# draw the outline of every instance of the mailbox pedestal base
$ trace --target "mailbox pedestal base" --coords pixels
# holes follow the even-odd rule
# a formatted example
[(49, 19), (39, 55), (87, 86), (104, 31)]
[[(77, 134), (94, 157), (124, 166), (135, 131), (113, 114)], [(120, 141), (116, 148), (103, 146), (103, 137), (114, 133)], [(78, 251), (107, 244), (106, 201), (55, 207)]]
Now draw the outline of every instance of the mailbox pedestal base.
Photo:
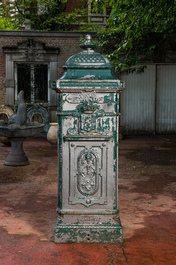
[(96, 215), (92, 215), (76, 215), (68, 216), (64, 215), (64, 217), (58, 218), (57, 223), (55, 229), (55, 242), (60, 243), (123, 243), (122, 228), (118, 215), (108, 215), (104, 216)]

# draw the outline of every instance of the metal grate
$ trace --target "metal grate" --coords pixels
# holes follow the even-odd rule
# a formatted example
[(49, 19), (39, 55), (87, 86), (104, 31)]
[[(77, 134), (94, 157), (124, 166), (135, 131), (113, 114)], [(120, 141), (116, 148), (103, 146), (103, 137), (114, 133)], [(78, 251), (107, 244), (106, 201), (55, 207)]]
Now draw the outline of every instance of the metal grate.
[(25, 101), (29, 103), (40, 102), (47, 102), (48, 98), (48, 65), (46, 64), (17, 64), (17, 76), (18, 94), (22, 89), (24, 92)]

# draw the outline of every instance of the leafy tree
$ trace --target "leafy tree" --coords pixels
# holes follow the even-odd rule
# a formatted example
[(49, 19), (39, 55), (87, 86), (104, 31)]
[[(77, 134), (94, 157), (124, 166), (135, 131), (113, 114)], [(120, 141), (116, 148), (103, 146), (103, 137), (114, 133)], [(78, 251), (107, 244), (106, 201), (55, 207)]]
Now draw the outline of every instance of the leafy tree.
[[(19, 29), (18, 25), (18, 21), (16, 20), (14, 16), (14, 12), (13, 7), (12, 7), (10, 2), (6, 1), (8, 2), (0, 1), (0, 30), (17, 30)], [(12, 14), (11, 17), (9, 16), (10, 12)]]
[(176, 0), (92, 0), (95, 10), (101, 10), (110, 9), (110, 15), (108, 19), (106, 29), (99, 31), (99, 44), (102, 48), (103, 52), (108, 55), (111, 62), (115, 64), (116, 69), (120, 70), (123, 68), (130, 68), (141, 63), (146, 62), (146, 60), (155, 60), (165, 45), (167, 40), (167, 37), (176, 31)]
[[(28, 23), (32, 30), (37, 30), (56, 31), (54, 30), (66, 31), (71, 30), (72, 26), (75, 22), (78, 24), (84, 21), (86, 22), (87, 12), (87, 3), (84, 1), (76, 1), (78, 2), (75, 6), (74, 10), (71, 12), (66, 12), (66, 10), (69, 0), (22, 0), (10, 1), (11, 0), (1, 3), (0, 8), (1, 17), (6, 18), (12, 21), (17, 21), (20, 26), (26, 23)], [(11, 14), (13, 10), (13, 18)]]
[(18, 25), (19, 24), (14, 21), (12, 22), (10, 19), (6, 18), (0, 18), (0, 30), (17, 30), (19, 29)]

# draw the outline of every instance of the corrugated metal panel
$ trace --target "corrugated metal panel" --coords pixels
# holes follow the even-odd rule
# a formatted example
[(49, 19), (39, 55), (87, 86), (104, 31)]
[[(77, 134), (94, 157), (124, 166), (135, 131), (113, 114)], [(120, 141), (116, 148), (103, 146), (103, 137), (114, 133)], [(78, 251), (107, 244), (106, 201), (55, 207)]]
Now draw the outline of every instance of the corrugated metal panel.
[(144, 73), (138, 74), (136, 73), (124, 74), (121, 76), (121, 80), (125, 81), (125, 90), (121, 94), (121, 99), (120, 110), (121, 114), (120, 121), (120, 132), (123, 134), (151, 134), (155, 132), (155, 100), (156, 70), (155, 72), (156, 66), (150, 65), (145, 69)]
[(176, 65), (158, 65), (157, 68), (157, 89), (156, 120), (156, 133), (163, 134), (167, 134), (176, 133)]

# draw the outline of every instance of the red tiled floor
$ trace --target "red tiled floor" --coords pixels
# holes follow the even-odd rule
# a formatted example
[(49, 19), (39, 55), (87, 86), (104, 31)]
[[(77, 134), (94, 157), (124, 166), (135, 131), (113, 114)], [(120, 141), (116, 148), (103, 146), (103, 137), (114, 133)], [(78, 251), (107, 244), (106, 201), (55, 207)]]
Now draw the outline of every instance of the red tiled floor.
[(176, 264), (176, 171), (176, 137), (166, 136), (164, 137), (139, 137), (127, 138), (120, 141), (119, 148), (119, 204), (121, 221), (123, 226), (124, 240), (124, 244), (57, 244), (53, 242), (53, 236), (57, 215), (56, 211), (57, 201), (57, 150), (56, 146), (52, 146), (47, 142), (45, 138), (35, 138), (27, 139), (24, 143), (24, 149), (30, 162), (30, 166), (18, 167), (8, 167), (3, 165), (4, 160), (10, 149), (2, 144), (0, 144), (0, 253), (0, 264), (9, 265), (24, 265), (32, 264), (43, 265), (47, 264), (82, 265), (116, 265), (120, 264), (129, 265), (172, 265)]

